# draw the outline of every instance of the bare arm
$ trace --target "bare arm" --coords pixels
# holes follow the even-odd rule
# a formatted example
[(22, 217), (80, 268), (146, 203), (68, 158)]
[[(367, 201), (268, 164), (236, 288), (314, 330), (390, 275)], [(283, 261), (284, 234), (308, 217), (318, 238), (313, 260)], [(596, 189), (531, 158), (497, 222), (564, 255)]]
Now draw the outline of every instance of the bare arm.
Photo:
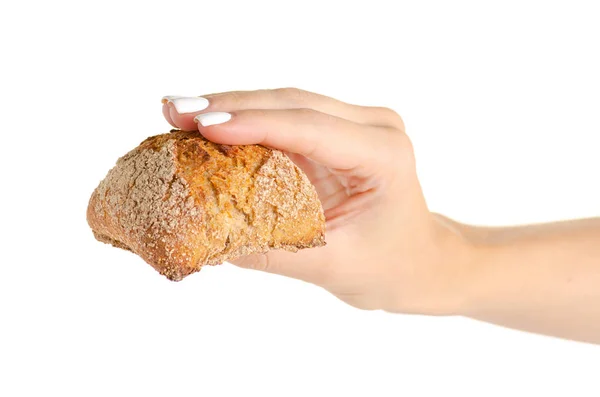
[(509, 228), (487, 228), (462, 225), (440, 216), (440, 220), (462, 234), (473, 246), (473, 260), (469, 268), (465, 291), (466, 300), (459, 314), (508, 327), (587, 342), (600, 343), (600, 218)]
[(242, 91), (187, 98), (168, 96), (163, 99), (163, 114), (172, 125), (185, 130), (197, 130), (210, 140), (227, 145), (260, 144), (285, 151), (312, 181), (322, 203), (327, 222), (327, 246), (293, 253), (276, 251), (239, 258), (234, 264), (299, 279), (321, 286), (345, 302), (358, 308), (393, 312), (438, 315), (462, 315), (520, 329), (600, 344), (600, 219), (513, 228), (482, 228), (463, 225), (429, 212), (418, 178), (413, 148), (400, 117), (391, 109), (353, 105), (320, 95), (292, 88), (274, 90)]

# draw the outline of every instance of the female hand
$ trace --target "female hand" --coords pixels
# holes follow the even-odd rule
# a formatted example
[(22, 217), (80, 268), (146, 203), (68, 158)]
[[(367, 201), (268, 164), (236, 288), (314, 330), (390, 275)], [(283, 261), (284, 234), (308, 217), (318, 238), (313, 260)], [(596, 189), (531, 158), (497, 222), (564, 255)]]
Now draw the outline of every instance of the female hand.
[(461, 300), (463, 264), (468, 250), (462, 238), (428, 210), (417, 178), (413, 151), (402, 120), (395, 112), (387, 108), (356, 106), (302, 90), (286, 88), (282, 89), (223, 93), (190, 98), (166, 96), (163, 100), (163, 115), (175, 127), (186, 130), (198, 130), (208, 139), (217, 143), (237, 145), (260, 144), (284, 151), (307, 175), (316, 188), (326, 215), (326, 246), (292, 253), (278, 250), (235, 260), (237, 265), (292, 277), (319, 285), (350, 305), (365, 309), (383, 309), (388, 311), (439, 314), (454, 314)]

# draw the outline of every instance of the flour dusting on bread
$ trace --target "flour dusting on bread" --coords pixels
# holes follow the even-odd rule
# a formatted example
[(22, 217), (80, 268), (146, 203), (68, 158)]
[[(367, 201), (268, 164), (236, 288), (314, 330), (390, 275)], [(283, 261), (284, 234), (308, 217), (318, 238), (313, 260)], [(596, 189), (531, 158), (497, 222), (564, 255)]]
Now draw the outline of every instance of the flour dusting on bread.
[(253, 253), (265, 252), (270, 249), (296, 250), (324, 245), (324, 215), (314, 189), (302, 171), (283, 153), (257, 145), (239, 146), (219, 145), (208, 141), (197, 132), (186, 132), (175, 130), (170, 133), (148, 138), (136, 148), (121, 158), (93, 193), (88, 209), (88, 221), (98, 240), (132, 251), (141, 257), (169, 279), (180, 280), (207, 264), (212, 265)]

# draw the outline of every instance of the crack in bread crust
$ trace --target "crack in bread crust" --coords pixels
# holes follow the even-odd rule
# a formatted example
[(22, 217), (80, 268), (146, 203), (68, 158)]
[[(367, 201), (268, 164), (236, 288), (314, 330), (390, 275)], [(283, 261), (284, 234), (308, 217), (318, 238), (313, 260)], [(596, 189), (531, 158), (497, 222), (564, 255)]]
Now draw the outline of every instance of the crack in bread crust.
[(87, 212), (88, 222), (98, 240), (133, 251), (171, 280), (179, 280), (207, 265), (212, 265), (254, 253), (263, 253), (271, 249), (284, 249), (292, 251), (324, 245), (325, 218), (314, 188), (304, 173), (282, 152), (257, 145), (239, 146), (219, 145), (206, 140), (199, 133), (174, 130), (170, 133), (148, 138), (118, 161), (92, 195)]

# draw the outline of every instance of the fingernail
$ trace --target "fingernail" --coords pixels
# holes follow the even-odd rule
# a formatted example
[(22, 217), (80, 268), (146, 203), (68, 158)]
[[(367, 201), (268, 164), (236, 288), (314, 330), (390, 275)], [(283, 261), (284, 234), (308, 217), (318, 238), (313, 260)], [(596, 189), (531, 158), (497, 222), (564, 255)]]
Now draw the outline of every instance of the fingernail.
[(162, 98), (162, 103), (166, 103), (169, 102), (173, 104), (177, 112), (181, 114), (186, 113), (191, 113), (200, 111), (205, 109), (209, 106), (209, 102), (206, 98), (200, 97), (194, 97), (172, 96), (166, 96)]
[(222, 112), (208, 112), (210, 113), (199, 114), (193, 119), (200, 124), (205, 127), (213, 125), (218, 124), (224, 123), (230, 120), (232, 116), (230, 113)]

